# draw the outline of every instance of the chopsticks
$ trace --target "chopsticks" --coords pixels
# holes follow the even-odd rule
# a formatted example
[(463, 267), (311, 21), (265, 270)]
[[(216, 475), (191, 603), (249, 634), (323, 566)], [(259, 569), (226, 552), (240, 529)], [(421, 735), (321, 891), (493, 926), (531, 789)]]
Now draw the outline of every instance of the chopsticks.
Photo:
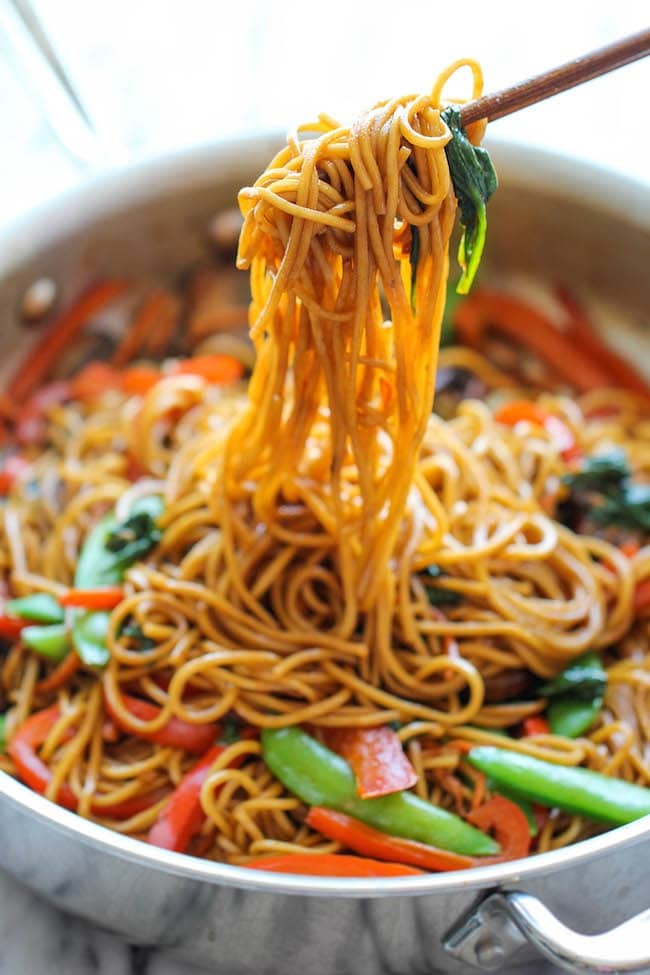
[(650, 51), (650, 29), (646, 29), (550, 70), (492, 94), (488, 94), (466, 104), (461, 109), (461, 119), (463, 126), (482, 119), (493, 121), (579, 85), (649, 55)]

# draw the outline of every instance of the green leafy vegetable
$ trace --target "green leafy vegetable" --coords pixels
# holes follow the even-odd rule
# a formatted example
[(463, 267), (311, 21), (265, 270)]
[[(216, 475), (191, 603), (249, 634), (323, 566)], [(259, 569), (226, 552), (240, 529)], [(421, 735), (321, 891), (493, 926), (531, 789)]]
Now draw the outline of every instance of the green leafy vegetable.
[(120, 636), (125, 636), (131, 641), (135, 650), (140, 651), (147, 651), (152, 649), (156, 646), (156, 642), (145, 635), (142, 627), (138, 624), (131, 623), (123, 626), (120, 631)]
[(650, 485), (633, 482), (630, 478), (631, 473), (625, 453), (616, 447), (587, 459), (580, 470), (564, 476), (563, 482), (570, 490), (569, 501), (563, 503), (563, 509), (571, 514), (576, 507), (598, 524), (606, 527), (616, 525), (636, 531), (650, 532)]
[[(459, 605), (462, 601), (462, 595), (456, 591), (437, 586), (429, 586), (425, 581), (428, 599), (431, 605), (439, 607), (451, 607)], [(445, 577), (446, 573), (436, 564), (430, 564), (425, 571), (427, 576), (434, 579), (440, 579)]]
[(538, 694), (551, 699), (547, 711), (547, 717), (552, 732), (564, 737), (575, 738), (585, 733), (593, 724), (601, 710), (607, 683), (607, 675), (596, 652), (588, 652), (570, 663), (561, 674), (538, 688)]
[(64, 611), (56, 599), (48, 593), (35, 593), (27, 596), (21, 597), (8, 601), (5, 608), (9, 615), (41, 623), (61, 623), (64, 619)]
[(605, 497), (602, 503), (592, 509), (591, 514), (595, 521), (603, 526), (618, 525), (633, 530), (650, 533), (650, 485), (627, 482), (623, 482), (620, 490)]
[(571, 662), (564, 671), (538, 688), (539, 696), (551, 698), (569, 693), (583, 700), (590, 700), (597, 694), (603, 694), (607, 681), (607, 675), (596, 652), (590, 651)]
[[(160, 496), (152, 495), (139, 498), (134, 502), (129, 517), (119, 523), (113, 514), (102, 519), (89, 534), (81, 550), (75, 573), (75, 587), (88, 588), (113, 585), (122, 581), (125, 572), (134, 562), (148, 554), (159, 542), (162, 534), (155, 521), (163, 511), (163, 501)], [(73, 611), (72, 618), (72, 634), (75, 647), (82, 661), (89, 666), (105, 666), (109, 659), (109, 654), (105, 639), (108, 627), (109, 613), (102, 611)], [(145, 645), (141, 649), (151, 649)]]
[(238, 742), (241, 738), (242, 722), (235, 716), (228, 716), (223, 722), (221, 735), (219, 736), (218, 743), (227, 746)]
[(487, 226), (487, 215), (486, 204), (498, 185), (497, 176), (488, 153), (484, 148), (472, 146), (462, 127), (460, 109), (455, 106), (450, 106), (442, 112), (442, 117), (449, 128), (452, 136), (445, 148), (449, 168), (460, 210), (463, 233), (459, 248), (458, 259), (462, 272), (457, 288), (458, 294), (468, 294), (479, 266), (484, 248)]
[(562, 479), (563, 483), (572, 490), (588, 490), (606, 493), (614, 489), (618, 489), (622, 483), (631, 473), (625, 453), (617, 447), (605, 452), (587, 458), (579, 470), (565, 475)]
[(456, 591), (433, 586), (435, 587), (427, 587), (427, 597), (431, 605), (438, 607), (454, 607), (459, 605), (462, 601), (462, 595)]

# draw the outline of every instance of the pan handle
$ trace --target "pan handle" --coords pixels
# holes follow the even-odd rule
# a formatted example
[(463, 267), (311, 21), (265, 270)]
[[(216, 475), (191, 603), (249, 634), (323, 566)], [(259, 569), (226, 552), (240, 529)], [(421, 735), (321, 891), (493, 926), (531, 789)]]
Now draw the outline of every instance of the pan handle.
[(580, 975), (591, 973), (626, 973), (630, 975), (642, 975), (650, 972), (650, 909), (641, 913), (610, 930), (596, 935), (582, 935), (563, 924), (539, 899), (526, 892), (493, 892), (458, 923), (446, 936), (444, 946), (449, 954), (468, 965), (492, 971), (511, 961), (511, 956), (525, 944), (532, 944), (541, 953), (564, 970)]

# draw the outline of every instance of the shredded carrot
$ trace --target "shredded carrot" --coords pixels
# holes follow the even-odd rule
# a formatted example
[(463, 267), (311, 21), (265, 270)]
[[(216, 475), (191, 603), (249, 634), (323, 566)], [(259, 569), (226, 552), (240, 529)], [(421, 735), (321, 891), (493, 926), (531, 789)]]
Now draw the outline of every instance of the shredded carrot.
[(551, 366), (558, 376), (582, 392), (608, 387), (613, 384), (611, 374), (587, 354), (580, 345), (564, 334), (539, 312), (513, 296), (480, 289), (458, 304), (454, 316), (454, 323), (463, 342), (472, 347), (480, 347), (485, 333), (492, 327), (532, 351)]
[(89, 321), (100, 311), (125, 291), (126, 283), (121, 280), (114, 279), (101, 282), (89, 288), (60, 316), (50, 326), (41, 341), (30, 353), (9, 384), (6, 392), (12, 401), (22, 401), (39, 385), (46, 379), (60, 356)]
[(569, 315), (568, 336), (595, 362), (608, 372), (611, 385), (620, 387), (636, 393), (650, 400), (650, 386), (643, 376), (625, 359), (601, 339), (581, 306), (564, 288), (557, 288), (557, 294)]
[(122, 375), (122, 388), (126, 394), (136, 396), (143, 396), (161, 379), (163, 375), (159, 369), (147, 366), (136, 366), (126, 369)]
[(47, 694), (56, 690), (64, 685), (72, 678), (79, 668), (80, 664), (80, 659), (75, 651), (71, 651), (67, 655), (56, 667), (49, 675), (37, 683), (34, 689), (36, 694)]
[[(164, 350), (171, 335), (176, 326), (178, 314), (178, 300), (169, 290), (159, 288), (148, 294), (139, 308), (131, 324), (114, 353), (111, 364), (117, 367), (125, 365), (133, 359), (146, 348), (151, 348), (152, 339), (160, 328), (165, 340), (162, 349)], [(155, 345), (157, 340), (153, 339)]]
[(198, 376), (210, 383), (221, 384), (233, 382), (241, 378), (244, 372), (244, 366), (240, 361), (232, 356), (215, 354), (211, 355), (199, 356), (181, 360), (172, 368), (171, 374), (186, 374)]
[(650, 609), (650, 577), (637, 583), (634, 596), (634, 610), (636, 614), (645, 613), (646, 610)]
[(65, 607), (78, 607), (90, 610), (111, 610), (123, 600), (124, 592), (121, 586), (111, 587), (106, 586), (90, 589), (70, 589), (59, 598), (60, 604)]

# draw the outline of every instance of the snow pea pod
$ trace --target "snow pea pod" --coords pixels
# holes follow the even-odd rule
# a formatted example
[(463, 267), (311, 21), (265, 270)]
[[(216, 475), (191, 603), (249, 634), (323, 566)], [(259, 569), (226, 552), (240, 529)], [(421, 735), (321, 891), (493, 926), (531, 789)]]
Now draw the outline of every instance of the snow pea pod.
[(421, 799), (412, 792), (402, 791), (378, 798), (362, 799), (358, 795), (352, 770), (346, 761), (296, 726), (278, 729), (264, 729), (261, 737), (264, 760), (276, 777), (292, 792), (309, 805), (322, 806), (346, 813), (377, 829), (389, 834), (415, 840), (463, 854), (478, 856), (499, 853), (499, 846), (493, 839), (455, 815)]
[(40, 592), (9, 600), (4, 607), (9, 615), (40, 623), (62, 623), (64, 619), (64, 611), (54, 596), (48, 593)]
[(498, 786), (512, 791), (512, 793), (549, 807), (554, 807), (613, 825), (623, 825), (650, 813), (650, 789), (582, 768), (557, 765), (526, 755), (491, 746), (480, 746), (471, 750), (467, 757), (471, 765), (488, 775)]

